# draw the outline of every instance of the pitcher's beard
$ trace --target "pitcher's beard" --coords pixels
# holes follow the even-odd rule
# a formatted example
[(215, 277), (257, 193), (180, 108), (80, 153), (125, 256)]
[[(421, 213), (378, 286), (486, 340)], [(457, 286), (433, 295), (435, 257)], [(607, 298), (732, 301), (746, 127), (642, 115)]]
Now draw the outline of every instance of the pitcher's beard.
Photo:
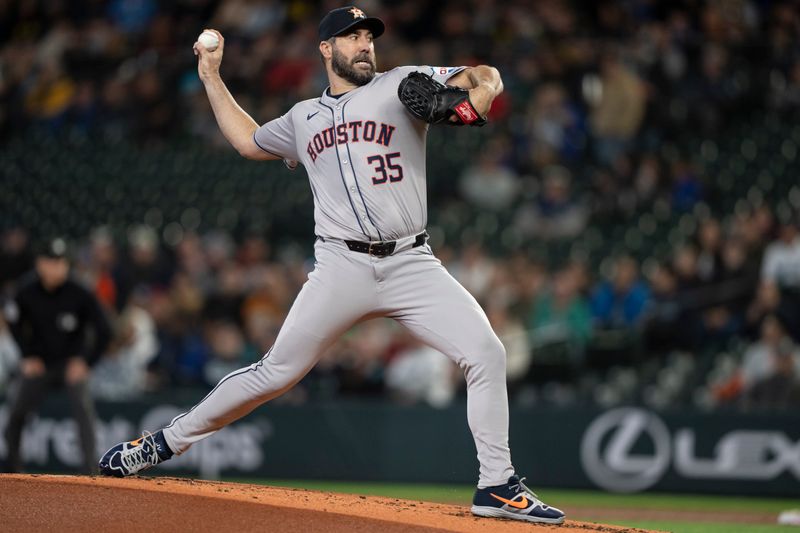
[(361, 60), (366, 60), (370, 62), (371, 66), (368, 71), (357, 70), (353, 64), (349, 62), (343, 55), (334, 48), (332, 56), (332, 69), (337, 75), (356, 86), (363, 86), (370, 82), (375, 77), (375, 66), (370, 59), (362, 57), (354, 58), (353, 62)]

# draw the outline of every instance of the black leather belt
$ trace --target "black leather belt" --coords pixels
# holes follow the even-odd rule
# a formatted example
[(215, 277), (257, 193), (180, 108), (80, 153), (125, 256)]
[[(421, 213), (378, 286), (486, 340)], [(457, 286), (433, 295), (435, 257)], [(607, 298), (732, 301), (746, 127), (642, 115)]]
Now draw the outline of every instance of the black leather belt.
[[(377, 241), (371, 242), (353, 241), (345, 240), (344, 242), (349, 250), (367, 254), (378, 257), (385, 257), (391, 255), (395, 250), (398, 241)], [(421, 246), (425, 244), (428, 236), (426, 230), (416, 236), (412, 248)]]

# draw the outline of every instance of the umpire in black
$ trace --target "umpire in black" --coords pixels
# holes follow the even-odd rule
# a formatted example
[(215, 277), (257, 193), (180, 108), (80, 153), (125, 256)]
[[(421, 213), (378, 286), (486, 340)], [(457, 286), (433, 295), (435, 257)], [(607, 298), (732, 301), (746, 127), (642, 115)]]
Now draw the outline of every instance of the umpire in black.
[(111, 329), (98, 301), (91, 292), (69, 277), (68, 248), (65, 239), (57, 238), (47, 242), (37, 250), (34, 273), (23, 279), (12, 301), (6, 307), (6, 318), (22, 354), (20, 378), (16, 397), (10, 399), (11, 407), (5, 435), (7, 446), (7, 471), (21, 472), (20, 440), (27, 415), (36, 409), (50, 389), (63, 386), (66, 390), (79, 431), (86, 473), (96, 473), (95, 414), (88, 388), (89, 368), (107, 348), (111, 335)]

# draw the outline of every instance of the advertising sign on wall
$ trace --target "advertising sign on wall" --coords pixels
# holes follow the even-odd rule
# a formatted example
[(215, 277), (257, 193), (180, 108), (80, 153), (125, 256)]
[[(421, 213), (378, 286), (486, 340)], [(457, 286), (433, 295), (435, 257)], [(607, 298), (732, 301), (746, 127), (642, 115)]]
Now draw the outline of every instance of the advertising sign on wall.
[[(769, 416), (734, 414), (659, 413), (636, 407), (624, 407), (605, 411), (535, 408), (511, 410), (511, 447), (515, 468), (536, 486), (594, 488), (617, 492), (659, 491), (800, 496), (800, 420), (797, 415)], [(464, 404), (442, 409), (351, 402), (301, 406), (267, 405), (191, 448), (188, 452), (157, 467), (160, 473), (217, 478), (221, 476), (411, 482), (475, 483), (478, 467), (473, 443), (466, 422)], [(75, 472), (81, 463), (76, 427), (64, 402), (51, 400), (30, 420), (23, 435), (23, 458), (30, 471)], [(144, 430), (155, 431), (187, 408), (163, 399), (145, 403), (98, 403), (97, 447), (100, 452), (113, 444), (136, 437)], [(0, 435), (5, 428), (8, 409), (0, 403)], [(0, 438), (0, 460), (6, 456), (5, 442)]]

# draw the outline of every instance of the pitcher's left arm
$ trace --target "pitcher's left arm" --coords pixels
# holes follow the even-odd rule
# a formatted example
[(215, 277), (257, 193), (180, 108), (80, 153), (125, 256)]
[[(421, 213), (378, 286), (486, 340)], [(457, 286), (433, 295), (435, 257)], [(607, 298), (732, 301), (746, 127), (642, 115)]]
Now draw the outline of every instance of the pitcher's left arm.
[(455, 86), (469, 91), (469, 95), (470, 101), (475, 109), (480, 115), (485, 117), (489, 111), (493, 101), (503, 90), (503, 83), (499, 72), (496, 68), (486, 65), (481, 65), (473, 67), (469, 67), (459, 72), (446, 81), (446, 85)]

